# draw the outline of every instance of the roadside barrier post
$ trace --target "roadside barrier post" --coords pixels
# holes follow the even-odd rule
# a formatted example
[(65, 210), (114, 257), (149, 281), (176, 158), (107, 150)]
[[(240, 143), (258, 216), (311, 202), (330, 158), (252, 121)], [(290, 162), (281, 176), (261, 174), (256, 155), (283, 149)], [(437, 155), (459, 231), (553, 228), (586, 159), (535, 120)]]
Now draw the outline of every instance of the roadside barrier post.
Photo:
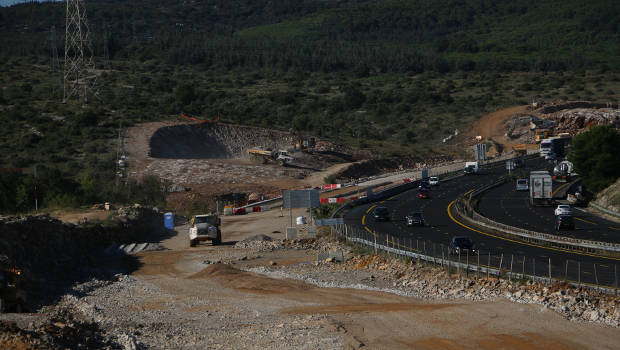
[(593, 264), (594, 270), (595, 280), (597, 285), (599, 284), (598, 279), (596, 267), (596, 263)]
[(466, 277), (468, 277), (469, 267), (469, 253), (468, 255), (469, 249), (466, 254)]
[(565, 263), (565, 281), (569, 280), (568, 279), (567, 275), (568, 269), (568, 260), (566, 260)]
[(533, 275), (536, 276), (535, 267), (535, 257), (532, 258), (533, 262)]
[(513, 271), (513, 262), (514, 256), (515, 255), (511, 254), (510, 271), (509, 278), (509, 282), (511, 282)]
[(502, 253), (500, 258), (499, 269), (497, 279), (499, 280), (501, 275), (503, 259), (503, 253)]
[(459, 274), (459, 280), (461, 276), (461, 271), (460, 267), (461, 263), (461, 253), (459, 249), (458, 257), (457, 272), (458, 276)]
[(488, 257), (487, 272), (487, 279), (491, 278), (490, 277), (490, 250), (488, 253)]
[(388, 257), (390, 257), (389, 242), (389, 234), (386, 234), (386, 244)]
[(578, 261), (578, 283), (581, 283), (580, 272), (580, 261)]
[(615, 291), (616, 295), (618, 291), (618, 287), (617, 270), (617, 266), (618, 265), (614, 264), (614, 279)]
[(479, 278), (480, 266), (480, 253), (478, 250), (477, 255), (477, 263), (476, 274), (476, 278)]
[(525, 261), (526, 257), (524, 256), (523, 255), (522, 270), (522, 274), (521, 278), (524, 278), (525, 276)]
[(396, 247), (397, 257), (400, 259), (402, 259), (402, 255), (400, 249), (400, 240), (398, 237), (396, 240)]
[(377, 237), (375, 232), (374, 234), (374, 252), (376, 256), (377, 254)]
[(548, 269), (549, 283), (551, 283), (552, 276), (551, 275), (551, 258), (549, 258), (548, 261)]

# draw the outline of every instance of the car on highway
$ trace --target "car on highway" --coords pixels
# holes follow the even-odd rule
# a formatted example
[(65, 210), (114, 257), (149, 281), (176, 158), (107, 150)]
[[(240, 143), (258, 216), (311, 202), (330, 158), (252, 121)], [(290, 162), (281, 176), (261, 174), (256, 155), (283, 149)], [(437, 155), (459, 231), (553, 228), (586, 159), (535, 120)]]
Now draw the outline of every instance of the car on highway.
[(560, 215), (556, 217), (556, 222), (555, 227), (556, 225), (556, 230), (558, 231), (562, 229), (574, 229), (575, 227), (573, 217), (570, 215)]
[(555, 214), (555, 216), (564, 215), (571, 215), (572, 213), (571, 206), (567, 204), (561, 204), (557, 206), (554, 212)]
[(432, 186), (438, 186), (440, 183), (440, 181), (438, 177), (432, 176), (434, 177), (430, 177), (428, 183)]
[(376, 222), (377, 221), (389, 221), (390, 217), (388, 208), (383, 206), (381, 206), (376, 208), (373, 212), (373, 216)]
[(421, 180), (420, 183), (418, 187), (420, 190), (425, 189), (430, 189), (431, 185), (429, 181), (425, 179), (423, 180)]
[(519, 167), (523, 167), (525, 165), (525, 161), (524, 159), (520, 157), (517, 157), (513, 159), (513, 164), (515, 168)]
[(422, 212), (412, 211), (407, 214), (405, 218), (407, 226), (412, 226), (416, 225), (419, 226), (423, 226), (425, 225), (425, 221)]
[(430, 191), (427, 189), (420, 189), (418, 193), (418, 198), (423, 199), (429, 199), (430, 197)]
[(470, 237), (466, 236), (456, 236), (452, 238), (450, 244), (449, 251), (451, 255), (457, 255), (466, 253), (473, 254), (477, 253), (476, 247)]
[(527, 179), (517, 179), (516, 184), (516, 191), (528, 191), (529, 189), (529, 180)]
[(556, 159), (556, 154), (554, 153), (549, 153), (545, 155), (545, 160), (552, 160)]

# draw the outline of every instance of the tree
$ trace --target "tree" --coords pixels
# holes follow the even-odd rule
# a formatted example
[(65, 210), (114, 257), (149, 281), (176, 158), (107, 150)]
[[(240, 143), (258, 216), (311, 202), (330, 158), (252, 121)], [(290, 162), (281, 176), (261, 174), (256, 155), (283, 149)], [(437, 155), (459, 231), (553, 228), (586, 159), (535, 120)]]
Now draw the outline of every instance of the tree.
[(188, 106), (194, 101), (196, 97), (194, 89), (192, 85), (186, 84), (182, 84), (176, 87), (175, 94), (175, 98), (176, 102), (182, 106)]
[(598, 192), (614, 182), (620, 175), (620, 134), (612, 127), (604, 125), (599, 125), (591, 128), (587, 131), (574, 137), (573, 148), (569, 155), (569, 159), (574, 165), (577, 172), (581, 177), (584, 184), (588, 187), (591, 192)]

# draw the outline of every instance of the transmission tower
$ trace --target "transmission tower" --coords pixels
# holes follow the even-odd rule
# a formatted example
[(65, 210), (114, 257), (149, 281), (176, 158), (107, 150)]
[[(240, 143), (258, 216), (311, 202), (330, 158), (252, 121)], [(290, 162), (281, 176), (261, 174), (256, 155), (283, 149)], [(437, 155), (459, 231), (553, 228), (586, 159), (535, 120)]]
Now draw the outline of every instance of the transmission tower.
[(87, 104), (88, 95), (93, 93), (96, 75), (93, 71), (92, 76), (88, 76), (89, 70), (94, 71), (93, 53), (90, 41), (85, 5), (83, 0), (66, 0), (66, 23), (65, 46), (65, 60), (63, 94), (63, 100), (77, 98)]
[(50, 62), (50, 73), (52, 78), (51, 91), (52, 96), (56, 95), (56, 92), (59, 91), (62, 86), (59, 63), (57, 46), (56, 39), (56, 29), (53, 24), (50, 29), (50, 35), (49, 40), (50, 44), (49, 48)]

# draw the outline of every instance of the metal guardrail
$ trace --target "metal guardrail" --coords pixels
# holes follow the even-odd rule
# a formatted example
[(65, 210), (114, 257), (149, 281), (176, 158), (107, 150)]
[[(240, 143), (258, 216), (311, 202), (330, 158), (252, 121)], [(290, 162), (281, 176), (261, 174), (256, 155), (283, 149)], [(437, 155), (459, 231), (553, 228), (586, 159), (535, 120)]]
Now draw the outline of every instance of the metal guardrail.
[(620, 255), (620, 244), (572, 238), (527, 230), (497, 222), (481, 215), (471, 206), (471, 199), (494, 187), (498, 186), (504, 183), (503, 179), (492, 184), (484, 186), (472, 192), (462, 199), (463, 203), (456, 205), (457, 212), (462, 217), (474, 224), (486, 227), (509, 235), (520, 240), (535, 243), (545, 243), (565, 249), (582, 251), (585, 250), (591, 253), (597, 252), (607, 255), (615, 256)]
[(421, 261), (438, 265), (444, 268), (455, 270), (460, 274), (470, 271), (478, 276), (481, 275), (493, 276), (498, 278), (502, 277), (511, 280), (520, 280), (527, 279), (544, 283), (559, 282), (563, 282), (578, 287), (585, 287), (602, 291), (611, 294), (617, 294), (619, 290), (617, 284), (617, 277), (615, 280), (615, 286), (610, 286), (599, 284), (583, 283), (580, 281), (567, 280), (567, 276), (552, 277), (550, 271), (548, 276), (532, 274), (522, 272), (516, 272), (517, 268), (513, 269), (512, 263), (508, 264), (508, 260), (504, 261), (506, 265), (502, 265), (501, 258), (498, 265), (494, 267), (490, 262), (490, 254), (487, 264), (480, 263), (480, 254), (468, 256), (465, 261), (464, 256), (460, 256), (457, 261), (455, 257), (451, 259), (449, 255), (444, 255), (442, 250), (441, 256), (428, 255), (412, 246), (407, 246), (405, 241), (402, 245), (393, 238), (391, 241), (387, 239), (386, 244), (378, 243), (376, 236), (372, 233), (354, 228), (344, 224), (332, 225), (332, 233), (344, 237), (346, 241), (366, 246), (375, 252), (382, 251), (392, 255), (396, 258), (402, 258), (407, 257)]
[(620, 213), (615, 212), (606, 208), (600, 206), (593, 202), (588, 203), (597, 210), (601, 211), (605, 213), (615, 217), (620, 218)]

